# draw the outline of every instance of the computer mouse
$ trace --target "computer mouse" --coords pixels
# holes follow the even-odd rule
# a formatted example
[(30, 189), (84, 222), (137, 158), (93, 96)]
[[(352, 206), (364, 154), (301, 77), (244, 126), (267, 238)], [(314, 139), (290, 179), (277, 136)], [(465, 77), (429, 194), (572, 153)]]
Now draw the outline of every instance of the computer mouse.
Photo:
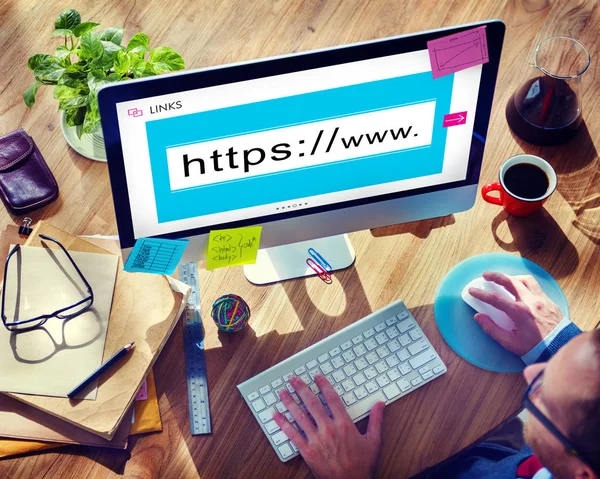
[(502, 295), (511, 301), (515, 301), (515, 297), (503, 287), (493, 282), (487, 281), (482, 277), (478, 277), (466, 285), (461, 294), (463, 300), (470, 306), (478, 312), (485, 314), (491, 318), (497, 325), (506, 330), (512, 330), (514, 327), (514, 322), (507, 314), (500, 310), (471, 296), (468, 292), (470, 288), (476, 288)]

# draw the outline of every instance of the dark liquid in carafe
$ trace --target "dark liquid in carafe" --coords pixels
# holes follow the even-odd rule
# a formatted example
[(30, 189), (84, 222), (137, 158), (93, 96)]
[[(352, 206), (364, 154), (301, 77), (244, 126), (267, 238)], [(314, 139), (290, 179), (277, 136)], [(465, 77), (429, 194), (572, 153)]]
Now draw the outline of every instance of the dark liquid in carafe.
[(577, 95), (565, 81), (550, 77), (544, 76), (529, 80), (512, 95), (506, 107), (507, 122), (514, 133), (522, 139), (530, 143), (543, 146), (561, 144), (572, 137), (582, 122), (582, 118)]
[(508, 168), (504, 175), (504, 184), (509, 192), (521, 198), (530, 199), (535, 199), (543, 197), (547, 192), (549, 185), (549, 180), (546, 174), (542, 169), (535, 165), (527, 163), (519, 163)]

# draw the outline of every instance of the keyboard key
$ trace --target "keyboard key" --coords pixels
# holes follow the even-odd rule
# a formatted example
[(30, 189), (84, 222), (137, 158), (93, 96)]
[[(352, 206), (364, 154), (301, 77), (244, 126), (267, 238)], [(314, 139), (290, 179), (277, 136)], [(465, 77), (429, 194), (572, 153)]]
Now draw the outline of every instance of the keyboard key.
[(371, 351), (377, 348), (378, 346), (377, 341), (372, 338), (371, 338), (366, 341), (365, 342), (364, 344), (368, 351)]
[(283, 402), (278, 402), (276, 405), (276, 409), (281, 413), (283, 414), (284, 413), (287, 411), (287, 408)]
[(294, 371), (297, 376), (301, 376), (300, 375), (305, 373), (307, 370), (305, 366), (301, 366), (297, 368)]
[(378, 374), (375, 368), (374, 367), (370, 367), (364, 371), (365, 376), (369, 379), (372, 379), (378, 375)]
[(358, 417), (370, 411), (374, 404), (380, 401), (386, 401), (386, 398), (382, 391), (376, 391), (373, 395), (369, 396), (361, 401), (357, 402), (351, 406), (346, 408), (349, 415), (354, 418)]
[(353, 381), (349, 379), (346, 379), (342, 384), (342, 386), (346, 392), (352, 391), (356, 386), (355, 385)]
[(280, 431), (270, 437), (276, 446), (280, 445), (288, 440), (288, 438), (283, 431)]
[(296, 403), (299, 404), (301, 403), (301, 401), (299, 397), (296, 393), (292, 393), (291, 396)]
[(386, 334), (388, 335), (389, 339), (393, 339), (397, 337), (400, 334), (396, 328), (390, 328), (386, 330)]
[(401, 374), (399, 372), (397, 368), (393, 368), (387, 372), (388, 378), (389, 376), (390, 381), (395, 381), (401, 378)]
[(266, 406), (266, 405), (262, 399), (255, 400), (257, 401), (252, 402), (252, 406), (255, 412), (259, 412), (263, 410)]
[(401, 348), (401, 346), (397, 339), (395, 339), (389, 342), (388, 342), (387, 346), (391, 352), (395, 352)]
[(410, 381), (413, 386), (417, 386), (417, 385), (422, 383), (423, 381), (424, 380), (420, 377), (417, 377)]
[(349, 393), (343, 396), (342, 398), (347, 407), (353, 404), (357, 401), (356, 397), (353, 392), (349, 392)]
[(319, 387), (314, 383), (313, 383), (309, 385), (309, 387), (314, 394), (318, 394), (320, 391)]
[(357, 371), (358, 370), (354, 367), (355, 366), (351, 364), (346, 366), (343, 369), (347, 376), (351, 376), (355, 374)]
[(381, 374), (389, 369), (387, 365), (384, 361), (381, 361), (375, 365), (376, 370)]
[(354, 391), (354, 392), (358, 400), (361, 400), (367, 396), (368, 394), (368, 393), (364, 386), (363, 388), (362, 386), (358, 388)]
[(285, 413), (284, 414), (284, 415), (288, 421), (288, 422), (293, 423), (294, 421), (292, 415), (291, 417), (291, 413), (287, 412)]
[(336, 347), (329, 351), (329, 355), (332, 357), (336, 356), (336, 355), (340, 354), (341, 351), (340, 347)]
[(380, 333), (375, 336), (376, 342), (377, 340), (378, 345), (381, 345), (387, 342), (388, 340), (388, 336), (384, 333)]
[(299, 378), (307, 385), (308, 385), (312, 383), (312, 380), (308, 374), (304, 374)]
[(359, 386), (360, 386), (366, 382), (367, 380), (363, 373), (358, 373), (352, 378), (356, 385)]
[(278, 388), (275, 392), (276, 396), (279, 397), (280, 395), (280, 391), (284, 390), (287, 388), (285, 387), (282, 387)]
[(265, 410), (264, 410), (258, 415), (261, 422), (263, 423), (274, 420), (273, 419), (273, 415), (275, 411), (275, 409), (271, 407)]
[(399, 340), (402, 346), (406, 346), (411, 343), (411, 339), (409, 338), (408, 334), (405, 334), (401, 336), (400, 335)]
[(386, 322), (387, 326), (391, 326), (395, 324), (399, 321), (396, 316), (394, 316), (386, 320)]
[(298, 450), (294, 444), (290, 440), (289, 444), (294, 452), (295, 453), (299, 452), (298, 451)]
[(379, 389), (378, 385), (374, 382), (372, 381), (370, 381), (366, 383), (365, 386), (367, 390), (370, 394)]
[(342, 357), (340, 356), (335, 356), (337, 357), (333, 358), (331, 362), (333, 366), (337, 369), (342, 367), (345, 363)]
[(396, 355), (392, 355), (386, 358), (386, 363), (387, 363), (389, 367), (393, 367), (399, 364), (400, 362), (400, 361)]
[(360, 344), (354, 348), (353, 349), (354, 352), (356, 356), (361, 356), (365, 354), (366, 354), (367, 350), (365, 346), (362, 344)]
[(328, 361), (322, 364), (321, 364), (320, 368), (323, 374), (323, 375), (327, 375), (331, 373), (334, 369), (330, 362)]
[(277, 379), (271, 383), (271, 387), (274, 389), (278, 388), (283, 385), (283, 380), (280, 378)]
[(400, 361), (406, 361), (410, 356), (410, 355), (406, 349), (402, 349), (402, 350), (397, 353), (396, 353)]
[(404, 311), (398, 314), (397, 315), (398, 319), (401, 320), (408, 317), (409, 315), (410, 314), (406, 311)]
[(403, 376), (407, 374), (412, 370), (409, 364), (407, 363), (405, 363), (399, 366), (399, 370)]
[(410, 337), (414, 340), (416, 340), (422, 337), (423, 336), (422, 332), (418, 329), (414, 329), (409, 332)]
[(390, 350), (384, 345), (377, 349), (376, 351), (379, 357), (382, 359), (390, 355)]
[(375, 326), (375, 330), (376, 332), (380, 332), (386, 329), (386, 324), (387, 323), (383, 322)]
[(248, 401), (253, 402), (251, 401), (255, 401), (259, 396), (259, 393), (256, 391), (255, 391), (251, 393), (247, 396)]
[(267, 393), (271, 390), (271, 387), (269, 385), (265, 385), (259, 389), (259, 392), (263, 395)]
[(444, 370), (444, 366), (443, 365), (439, 365), (433, 369), (433, 373), (436, 374), (437, 374), (443, 371)]
[(436, 359), (436, 353), (431, 349), (427, 349), (427, 350), (409, 360), (410, 363), (413, 369), (417, 369), (421, 367), (430, 361)]
[(335, 382), (335, 381), (332, 376), (333, 375), (328, 375), (324, 377), (326, 377), (326, 378), (330, 384), (334, 384)]
[(351, 351), (347, 351), (342, 354), (343, 359), (348, 363), (349, 363), (355, 360), (356, 358), (355, 354)]
[(295, 390), (291, 384), (287, 382), (286, 387), (289, 393), (294, 393), (295, 391)]
[(430, 378), (433, 377), (433, 372), (431, 371), (429, 371), (423, 374), (422, 373), (422, 378), (425, 380)]
[(387, 376), (383, 375), (376, 378), (376, 380), (379, 386), (382, 387), (387, 386), (390, 382)]
[(269, 434), (272, 434), (281, 429), (279, 427), (277, 424), (274, 420), (273, 420), (266, 424), (265, 423), (265, 428)]
[(360, 343), (364, 340), (364, 337), (361, 335), (360, 335), (353, 338), (352, 337), (352, 341), (354, 345), (358, 345)]
[[(290, 446), (286, 443), (278, 448), (278, 450), (282, 458), (285, 459), (291, 456), (294, 452)], [(291, 442), (288, 444), (292, 444)]]
[(393, 399), (401, 393), (400, 389), (394, 384), (392, 384), (382, 389), (384, 393), (388, 399), (389, 400)]
[(283, 376), (283, 380), (287, 382), (293, 375), (293, 373), (291, 372), (289, 373), (288, 373)]
[(309, 370), (309, 375), (312, 380), (314, 381), (317, 374), (320, 374), (320, 371), (318, 369), (314, 369), (310, 371)]
[(345, 392), (343, 388), (340, 384), (336, 384), (334, 387), (338, 395), (338, 396), (342, 396)]
[(402, 334), (406, 332), (410, 329), (416, 325), (412, 319), (407, 319), (400, 322), (400, 323), (396, 325), (399, 330)]
[(363, 358), (359, 358), (358, 360), (354, 362), (354, 364), (357, 369), (357, 370), (361, 371), (368, 366), (368, 362)]
[(342, 382), (346, 377), (343, 370), (340, 369), (340, 370), (335, 371), (332, 375), (332, 376), (336, 383)]
[(370, 329), (364, 332), (363, 335), (365, 339), (367, 339), (375, 335), (375, 330), (372, 328), (370, 328)]
[(276, 403), (277, 401), (277, 399), (273, 393), (266, 394), (263, 398), (266, 404), (269, 406)]
[(408, 346), (408, 350), (411, 355), (415, 355), (423, 351), (429, 347), (429, 343), (424, 339), (422, 339)]
[(319, 362), (321, 364), (327, 361), (328, 361), (329, 357), (328, 354), (325, 353), (317, 358)]
[(426, 366), (421, 367), (418, 371), (421, 375), (425, 373), (430, 370), (430, 365), (426, 365)]
[(351, 341), (347, 341), (342, 344), (341, 343), (341, 347), (342, 351), (345, 351), (351, 348), (352, 347), (352, 343)]
[(372, 364), (378, 361), (379, 359), (378, 355), (376, 353), (372, 352), (365, 356), (365, 359), (369, 362), (367, 363)]
[(402, 392), (404, 392), (408, 391), (411, 387), (411, 386), (407, 379), (405, 378), (401, 378), (397, 383), (398, 387), (400, 388)]

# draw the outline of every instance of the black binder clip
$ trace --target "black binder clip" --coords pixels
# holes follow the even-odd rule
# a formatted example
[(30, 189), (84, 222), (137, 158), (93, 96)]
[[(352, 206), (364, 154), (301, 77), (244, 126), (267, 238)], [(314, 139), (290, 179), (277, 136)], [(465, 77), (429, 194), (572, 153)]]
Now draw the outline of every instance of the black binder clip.
[(30, 228), (31, 222), (32, 224), (32, 219), (26, 216), (23, 220), (23, 225), (19, 227), (19, 232), (18, 230), (19, 235), (25, 236), (29, 236), (33, 230)]

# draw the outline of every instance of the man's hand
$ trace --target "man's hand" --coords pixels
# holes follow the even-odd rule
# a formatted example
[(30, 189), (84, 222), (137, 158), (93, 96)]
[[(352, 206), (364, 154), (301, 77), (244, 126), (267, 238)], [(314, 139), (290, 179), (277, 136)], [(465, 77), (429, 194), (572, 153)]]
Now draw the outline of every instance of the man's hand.
[(294, 400), (287, 390), (282, 390), (279, 396), (300, 428), (304, 431), (304, 436), (279, 412), (275, 413), (274, 420), (298, 449), (317, 479), (365, 479), (373, 477), (380, 448), (384, 403), (379, 401), (372, 408), (367, 431), (365, 435), (360, 434), (353, 423), (336, 391), (324, 376), (318, 375), (314, 378), (332, 414), (331, 419), (320, 400), (306, 385), (302, 380), (296, 377), (290, 378), (290, 383), (302, 401), (313, 420), (306, 413)]
[(547, 297), (535, 279), (531, 276), (509, 276), (501, 273), (491, 272), (485, 272), (482, 278), (502, 286), (515, 297), (515, 302), (495, 293), (487, 292), (473, 287), (468, 291), (472, 296), (506, 313), (514, 321), (514, 327), (512, 331), (508, 331), (498, 326), (488, 315), (477, 313), (474, 318), (486, 333), (488, 334), (506, 349), (518, 355), (522, 356), (528, 352), (553, 330), (556, 325), (564, 318), (557, 305)]

